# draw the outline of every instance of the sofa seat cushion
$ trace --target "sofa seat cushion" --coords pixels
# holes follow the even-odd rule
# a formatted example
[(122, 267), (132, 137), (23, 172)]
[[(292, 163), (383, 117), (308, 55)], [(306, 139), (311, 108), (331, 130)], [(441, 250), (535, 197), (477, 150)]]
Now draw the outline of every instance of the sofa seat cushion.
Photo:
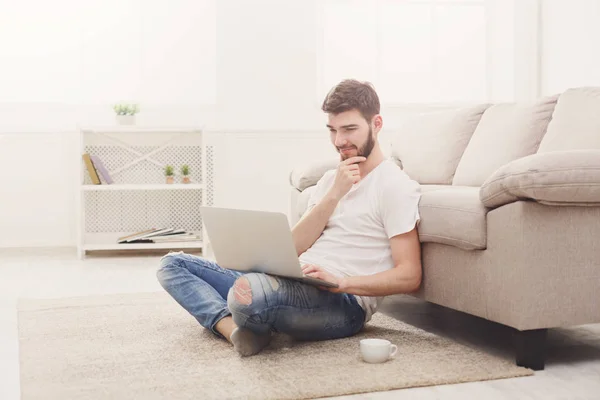
[(452, 186), (448, 185), (442, 185), (426, 184), (422, 184), (421, 186), (420, 184), (421, 193), (429, 192), (431, 191), (443, 189), (446, 189)]
[(467, 250), (486, 249), (487, 232), (486, 217), (488, 209), (480, 202), (478, 187), (450, 186), (443, 188), (439, 186), (432, 187), (430, 191), (423, 186), (419, 208), (421, 220), (418, 230), (421, 242), (432, 242), (450, 245)]
[[(432, 242), (450, 245), (466, 250), (485, 249), (487, 236), (486, 218), (487, 210), (482, 204), (479, 198), (479, 188), (447, 185), (421, 185), (421, 197), (419, 206), (420, 220), (418, 231), (421, 242)], [(310, 197), (316, 186), (312, 186), (297, 194), (294, 208), (295, 214), (293, 219), (294, 223), (305, 213)]]

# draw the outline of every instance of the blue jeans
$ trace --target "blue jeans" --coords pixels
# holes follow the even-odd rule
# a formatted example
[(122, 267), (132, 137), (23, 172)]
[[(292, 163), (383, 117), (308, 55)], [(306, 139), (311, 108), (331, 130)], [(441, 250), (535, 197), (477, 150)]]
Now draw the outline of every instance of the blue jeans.
[[(170, 253), (163, 257), (157, 275), (159, 281), (163, 288), (204, 327), (222, 337), (215, 327), (218, 321), (231, 315), (237, 326), (261, 333), (272, 331), (287, 334), (299, 340), (320, 340), (340, 338), (354, 335), (364, 327), (365, 313), (353, 295), (342, 293), (332, 293), (301, 282), (259, 273), (243, 273), (222, 268), (215, 263), (203, 258), (183, 253)], [(244, 285), (236, 285), (236, 281), (245, 279)], [(242, 286), (247, 290), (242, 294), (238, 289)]]

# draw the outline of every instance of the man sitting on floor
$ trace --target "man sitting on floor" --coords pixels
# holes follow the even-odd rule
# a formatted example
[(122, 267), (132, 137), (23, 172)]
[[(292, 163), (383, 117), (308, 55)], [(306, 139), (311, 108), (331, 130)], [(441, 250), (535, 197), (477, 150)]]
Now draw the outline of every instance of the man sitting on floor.
[(338, 284), (338, 288), (324, 289), (293, 280), (257, 273), (243, 273), (222, 268), (210, 260), (182, 253), (170, 253), (163, 258), (157, 276), (163, 288), (203, 326), (232, 343), (235, 349), (243, 356), (255, 355), (268, 344), (273, 332), (286, 333), (300, 340), (324, 340), (350, 336), (359, 332), (377, 309), (384, 296), (417, 291), (421, 282), (420, 245), (417, 230), (420, 189), (393, 161), (384, 157), (377, 138), (382, 126), (379, 98), (371, 84), (346, 79), (333, 88), (325, 98), (322, 108), (327, 115), (331, 141), (340, 155), (341, 160), (336, 170), (329, 171), (319, 180), (309, 202), (308, 209), (291, 231), (304, 274)]

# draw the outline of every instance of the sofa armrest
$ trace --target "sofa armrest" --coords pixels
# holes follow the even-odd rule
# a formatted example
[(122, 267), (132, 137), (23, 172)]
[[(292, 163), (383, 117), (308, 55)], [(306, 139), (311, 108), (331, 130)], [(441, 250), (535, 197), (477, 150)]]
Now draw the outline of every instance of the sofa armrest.
[(483, 184), (480, 191), (480, 199), (486, 207), (493, 208), (520, 200), (534, 200), (542, 204), (555, 205), (600, 206), (600, 150), (572, 150), (568, 151), (559, 151), (535, 154), (515, 160), (499, 168)]
[(294, 168), (289, 175), (290, 184), (295, 188), (302, 191), (311, 186), (315, 185), (319, 180), (328, 170), (335, 169), (339, 163), (339, 160), (332, 159), (324, 161), (316, 162)]

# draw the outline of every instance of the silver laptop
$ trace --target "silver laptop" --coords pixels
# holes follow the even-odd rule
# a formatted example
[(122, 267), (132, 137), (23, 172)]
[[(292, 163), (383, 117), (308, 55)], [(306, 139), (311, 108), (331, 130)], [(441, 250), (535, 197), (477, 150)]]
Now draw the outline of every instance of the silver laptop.
[(283, 213), (210, 207), (200, 207), (203, 222), (211, 244), (217, 264), (224, 268), (247, 272), (260, 272), (287, 278), (294, 279), (317, 286), (338, 287), (338, 285), (304, 275), (298, 257), (287, 218)]

